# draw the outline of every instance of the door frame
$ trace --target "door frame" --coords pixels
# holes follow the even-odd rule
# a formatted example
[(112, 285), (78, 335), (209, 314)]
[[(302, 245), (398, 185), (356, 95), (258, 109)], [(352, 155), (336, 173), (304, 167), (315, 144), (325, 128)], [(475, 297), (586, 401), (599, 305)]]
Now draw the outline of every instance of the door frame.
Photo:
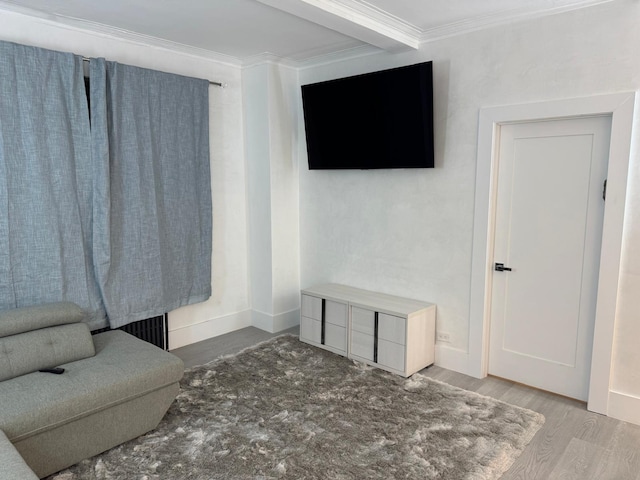
[(617, 294), (621, 259), (623, 226), (635, 99), (635, 92), (613, 94), (516, 105), (481, 108), (479, 118), (471, 281), (469, 322), (468, 374), (481, 378), (487, 377), (488, 371), (491, 288), (497, 190), (496, 185), (500, 128), (502, 124), (574, 118), (578, 117), (603, 115), (612, 117), (607, 182), (607, 200), (605, 205), (595, 324), (588, 404), (588, 410), (607, 415), (608, 409)]

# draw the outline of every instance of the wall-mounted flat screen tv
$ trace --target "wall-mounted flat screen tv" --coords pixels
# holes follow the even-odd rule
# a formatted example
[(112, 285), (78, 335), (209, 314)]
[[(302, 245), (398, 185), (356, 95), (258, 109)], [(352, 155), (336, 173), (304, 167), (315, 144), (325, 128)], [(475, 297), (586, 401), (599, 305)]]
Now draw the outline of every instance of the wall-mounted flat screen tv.
[(433, 97), (432, 61), (418, 64), (301, 86), (309, 168), (313, 170), (334, 169), (434, 168)]

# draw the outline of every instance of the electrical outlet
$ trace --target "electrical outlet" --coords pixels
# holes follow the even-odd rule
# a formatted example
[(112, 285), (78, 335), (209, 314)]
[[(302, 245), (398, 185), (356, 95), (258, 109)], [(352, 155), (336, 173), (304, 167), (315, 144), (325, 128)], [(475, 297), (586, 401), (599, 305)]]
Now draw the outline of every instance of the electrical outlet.
[(438, 332), (437, 335), (437, 340), (440, 342), (446, 343), (450, 343), (451, 341), (451, 336), (449, 333), (443, 332)]

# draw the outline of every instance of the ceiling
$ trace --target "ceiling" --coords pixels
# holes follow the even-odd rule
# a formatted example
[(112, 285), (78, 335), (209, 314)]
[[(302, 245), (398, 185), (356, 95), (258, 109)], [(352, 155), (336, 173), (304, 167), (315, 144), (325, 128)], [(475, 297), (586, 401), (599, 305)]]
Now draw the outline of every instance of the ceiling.
[(238, 64), (245, 64), (259, 57), (267, 55), (294, 62), (300, 62), (357, 48), (374, 48), (392, 51), (419, 49), (420, 45), (431, 40), (521, 19), (556, 13), (614, 0), (309, 0), (0, 0), (0, 9), (15, 11), (93, 30), (131, 37), (149, 43), (184, 49)]

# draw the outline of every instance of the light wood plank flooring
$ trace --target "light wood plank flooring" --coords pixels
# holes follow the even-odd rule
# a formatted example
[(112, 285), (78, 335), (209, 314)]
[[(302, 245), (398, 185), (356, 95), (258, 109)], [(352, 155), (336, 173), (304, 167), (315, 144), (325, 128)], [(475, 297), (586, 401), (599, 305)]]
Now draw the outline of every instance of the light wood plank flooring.
[[(502, 480), (640, 480), (640, 427), (589, 412), (583, 403), (531, 388), (498, 378), (477, 379), (438, 367), (432, 366), (420, 372), (426, 375), (453, 385), (542, 413), (547, 421), (508, 472), (503, 475)], [(232, 354), (242, 349), (283, 333), (271, 334), (251, 327), (171, 351), (184, 360), (186, 367), (203, 364), (221, 355)], [(299, 329), (294, 327), (285, 332), (297, 334)]]

